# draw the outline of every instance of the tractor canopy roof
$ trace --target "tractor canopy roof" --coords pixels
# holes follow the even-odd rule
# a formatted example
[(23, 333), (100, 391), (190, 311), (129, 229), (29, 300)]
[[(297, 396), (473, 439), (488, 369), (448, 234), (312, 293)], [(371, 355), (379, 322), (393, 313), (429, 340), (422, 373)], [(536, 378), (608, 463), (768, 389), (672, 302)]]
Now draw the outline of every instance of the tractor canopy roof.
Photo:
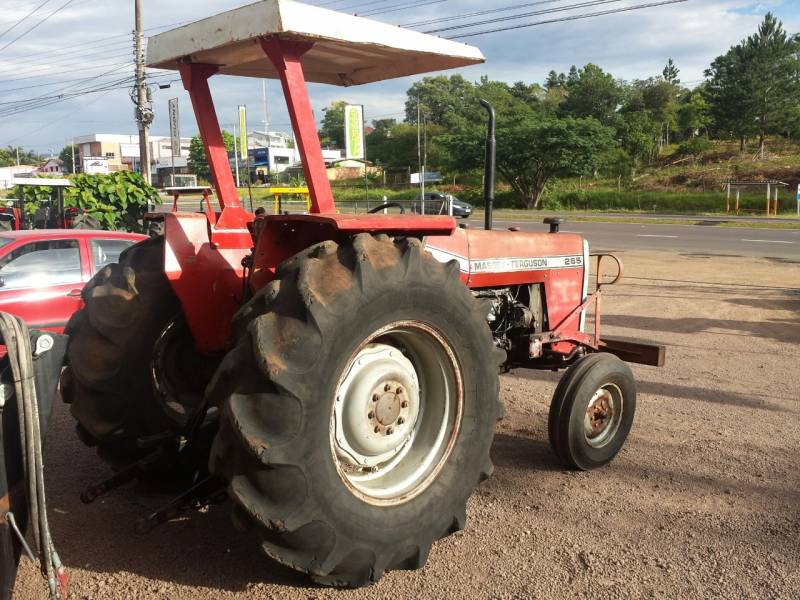
[(147, 65), (154, 68), (176, 69), (181, 60), (216, 65), (220, 74), (265, 78), (277, 78), (276, 71), (259, 44), (259, 38), (270, 37), (313, 43), (313, 48), (302, 56), (302, 64), (306, 81), (346, 86), (477, 64), (485, 61), (479, 48), (377, 21), (288, 0), (264, 0), (232, 10), (148, 38)]
[(30, 178), (16, 177), (10, 182), (14, 185), (36, 187), (71, 187), (75, 185), (70, 180), (63, 178)]

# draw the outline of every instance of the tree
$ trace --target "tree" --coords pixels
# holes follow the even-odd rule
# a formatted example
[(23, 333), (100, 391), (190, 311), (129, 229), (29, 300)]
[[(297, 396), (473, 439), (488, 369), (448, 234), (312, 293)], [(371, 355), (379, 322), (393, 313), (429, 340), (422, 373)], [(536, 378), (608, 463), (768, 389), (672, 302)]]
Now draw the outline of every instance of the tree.
[(708, 104), (705, 99), (702, 85), (700, 89), (690, 91), (684, 94), (679, 105), (677, 113), (677, 121), (678, 127), (683, 135), (693, 138), (702, 130), (707, 130), (711, 122), (711, 117)]
[(11, 166), (15, 165), (19, 162), (20, 165), (38, 165), (41, 159), (37, 153), (32, 150), (27, 151), (20, 147), (7, 146), (6, 148), (0, 148), (0, 167)]
[[(59, 157), (62, 162), (62, 168), (65, 173), (75, 173), (80, 172), (80, 162), (79, 149), (77, 145), (67, 145), (59, 152)], [(73, 170), (73, 155), (75, 159), (75, 167)]]
[(548, 74), (546, 81), (544, 86), (548, 91), (557, 88), (563, 88), (566, 84), (566, 75), (563, 73), (557, 74), (555, 70), (551, 70)]
[(460, 75), (438, 76), (426, 77), (419, 81), (415, 82), (407, 92), (407, 99), (405, 105), (406, 123), (417, 124), (418, 104), (419, 110), (429, 124), (452, 127), (458, 124), (452, 121), (467, 111), (470, 106), (477, 104), (477, 100), (475, 96), (475, 86)]
[[(209, 180), (211, 176), (210, 170), (203, 142), (200, 136), (196, 136), (191, 139), (189, 152), (188, 165), (192, 172), (202, 179)], [(223, 129), (222, 134), (223, 142), (227, 152), (233, 152), (236, 139), (233, 135)]]
[(780, 130), (786, 114), (794, 111), (800, 101), (800, 37), (788, 35), (780, 21), (771, 13), (767, 13), (757, 32), (733, 47), (725, 54), (716, 58), (705, 74), (708, 79), (706, 94), (717, 129), (738, 136), (742, 150), (747, 136), (758, 134), (759, 139), (759, 153), (763, 155), (766, 135)]
[[(555, 177), (589, 175), (596, 171), (600, 164), (602, 155), (613, 146), (612, 130), (592, 118), (541, 119), (535, 116), (529, 116), (513, 124), (499, 124), (497, 131), (497, 168), (499, 173), (523, 200), (527, 208), (538, 208), (541, 204), (542, 194), (548, 182)], [(479, 168), (483, 166), (483, 137), (486, 131), (478, 126), (445, 138), (445, 143), (449, 148), (451, 159), (462, 168)]]
[(320, 136), (320, 140), (323, 145), (330, 145), (339, 148), (344, 148), (345, 141), (344, 115), (346, 102), (341, 100), (332, 102), (329, 107), (324, 109), (324, 115), (319, 132)]
[(623, 114), (623, 120), (618, 131), (621, 144), (631, 158), (633, 172), (640, 164), (651, 162), (656, 156), (658, 152), (658, 141), (660, 137), (661, 127), (660, 122), (655, 121), (647, 110), (642, 109), (638, 110), (626, 110)]
[(606, 73), (599, 67), (590, 63), (575, 72), (571, 69), (567, 81), (567, 97), (560, 106), (561, 115), (579, 118), (592, 117), (604, 124), (609, 125), (614, 123), (617, 110), (623, 97), (621, 86), (615, 81), (611, 74)]
[(662, 76), (665, 82), (675, 85), (681, 84), (678, 78), (679, 70), (674, 63), (672, 58), (669, 58), (667, 63), (664, 68), (662, 72)]
[(649, 79), (644, 82), (638, 82), (641, 86), (643, 108), (649, 112), (652, 119), (661, 125), (661, 130), (665, 132), (665, 142), (669, 143), (670, 131), (674, 130), (676, 125), (677, 100), (679, 92), (678, 86), (665, 80), (659, 79)]

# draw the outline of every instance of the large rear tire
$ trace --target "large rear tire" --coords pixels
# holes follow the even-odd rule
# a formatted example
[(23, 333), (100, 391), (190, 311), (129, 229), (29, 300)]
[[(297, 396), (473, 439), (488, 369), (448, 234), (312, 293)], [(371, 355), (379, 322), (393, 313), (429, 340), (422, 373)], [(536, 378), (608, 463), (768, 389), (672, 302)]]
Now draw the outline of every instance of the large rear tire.
[(484, 312), (460, 280), (457, 263), (439, 264), (413, 239), (395, 242), (386, 237), (360, 234), (349, 244), (320, 243), (284, 262), (278, 269), (278, 279), (259, 291), (234, 319), (235, 344), (209, 386), (209, 400), (221, 407), (221, 423), (209, 464), (211, 471), (228, 479), (237, 522), (259, 529), (267, 555), (325, 585), (355, 588), (378, 580), (386, 570), (422, 568), (434, 541), (464, 527), (466, 502), (480, 481), (490, 476), (492, 466), (489, 454), (495, 423), (500, 416), (498, 368), (505, 354), (494, 347)]
[(174, 408), (178, 399), (186, 406), (199, 402), (212, 368), (198, 369), (201, 359), (194, 351), (190, 334), (183, 320), (180, 303), (163, 271), (164, 237), (154, 237), (136, 244), (121, 254), (119, 263), (106, 266), (86, 285), (82, 293), (85, 307), (73, 315), (65, 330), (70, 337), (67, 352), (67, 367), (62, 376), (62, 394), (78, 424), (78, 430), (84, 442), (97, 448), (102, 458), (117, 468), (153, 452), (153, 447), (141, 443), (142, 439), (168, 434), (179, 429), (186, 421)]

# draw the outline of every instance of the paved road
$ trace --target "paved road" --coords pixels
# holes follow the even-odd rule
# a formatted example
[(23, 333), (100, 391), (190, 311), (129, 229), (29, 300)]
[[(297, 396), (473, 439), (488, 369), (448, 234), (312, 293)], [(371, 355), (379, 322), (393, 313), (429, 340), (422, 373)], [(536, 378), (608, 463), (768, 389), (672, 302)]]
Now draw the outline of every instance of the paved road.
[[(775, 259), (779, 261), (800, 261), (800, 230), (774, 229), (717, 226), (710, 218), (707, 225), (649, 224), (613, 222), (570, 222), (567, 216), (567, 222), (561, 230), (580, 233), (587, 238), (593, 251), (661, 250), (690, 255), (702, 254), (709, 255), (740, 256)], [(494, 224), (496, 228), (517, 226), (524, 231), (546, 231), (547, 227), (538, 220), (513, 220), (495, 219)], [(199, 201), (195, 199), (180, 201), (180, 210), (197, 210)], [(470, 227), (479, 228), (483, 226), (483, 220), (478, 218), (469, 220)], [(171, 204), (160, 205), (157, 210), (171, 210)]]
[[(572, 222), (566, 221), (561, 230), (579, 233), (588, 238), (592, 251), (661, 250), (690, 255), (710, 255), (741, 256), (777, 259), (782, 262), (789, 261), (800, 261), (800, 230), (767, 229), (689, 225), (589, 222)], [(497, 220), (493, 222), (496, 228), (516, 226), (525, 231), (547, 231), (547, 226), (538, 222)], [(470, 227), (482, 227), (482, 221), (470, 220)]]

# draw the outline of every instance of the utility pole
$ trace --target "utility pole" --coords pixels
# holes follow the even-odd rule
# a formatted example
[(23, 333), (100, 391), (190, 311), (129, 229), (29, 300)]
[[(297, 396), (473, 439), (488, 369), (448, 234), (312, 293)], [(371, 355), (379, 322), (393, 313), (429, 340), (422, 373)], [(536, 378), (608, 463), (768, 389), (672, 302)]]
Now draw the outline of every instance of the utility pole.
[(151, 183), (150, 164), (150, 156), (148, 140), (149, 127), (153, 119), (153, 113), (150, 102), (150, 93), (145, 81), (145, 68), (144, 45), (142, 21), (142, 0), (135, 0), (135, 21), (134, 44), (135, 66), (135, 86), (132, 91), (132, 98), (136, 106), (135, 114), (138, 125), (140, 156), (140, 167), (141, 173), (147, 183)]
[(266, 136), (266, 145), (269, 146), (269, 134), (268, 136), (269, 124), (268, 110), (267, 99), (266, 84), (266, 80), (262, 80), (262, 99), (264, 119), (264, 127)]
[(72, 139), (71, 144), (71, 150), (72, 174), (76, 174), (75, 159), (75, 146), (74, 139)]

